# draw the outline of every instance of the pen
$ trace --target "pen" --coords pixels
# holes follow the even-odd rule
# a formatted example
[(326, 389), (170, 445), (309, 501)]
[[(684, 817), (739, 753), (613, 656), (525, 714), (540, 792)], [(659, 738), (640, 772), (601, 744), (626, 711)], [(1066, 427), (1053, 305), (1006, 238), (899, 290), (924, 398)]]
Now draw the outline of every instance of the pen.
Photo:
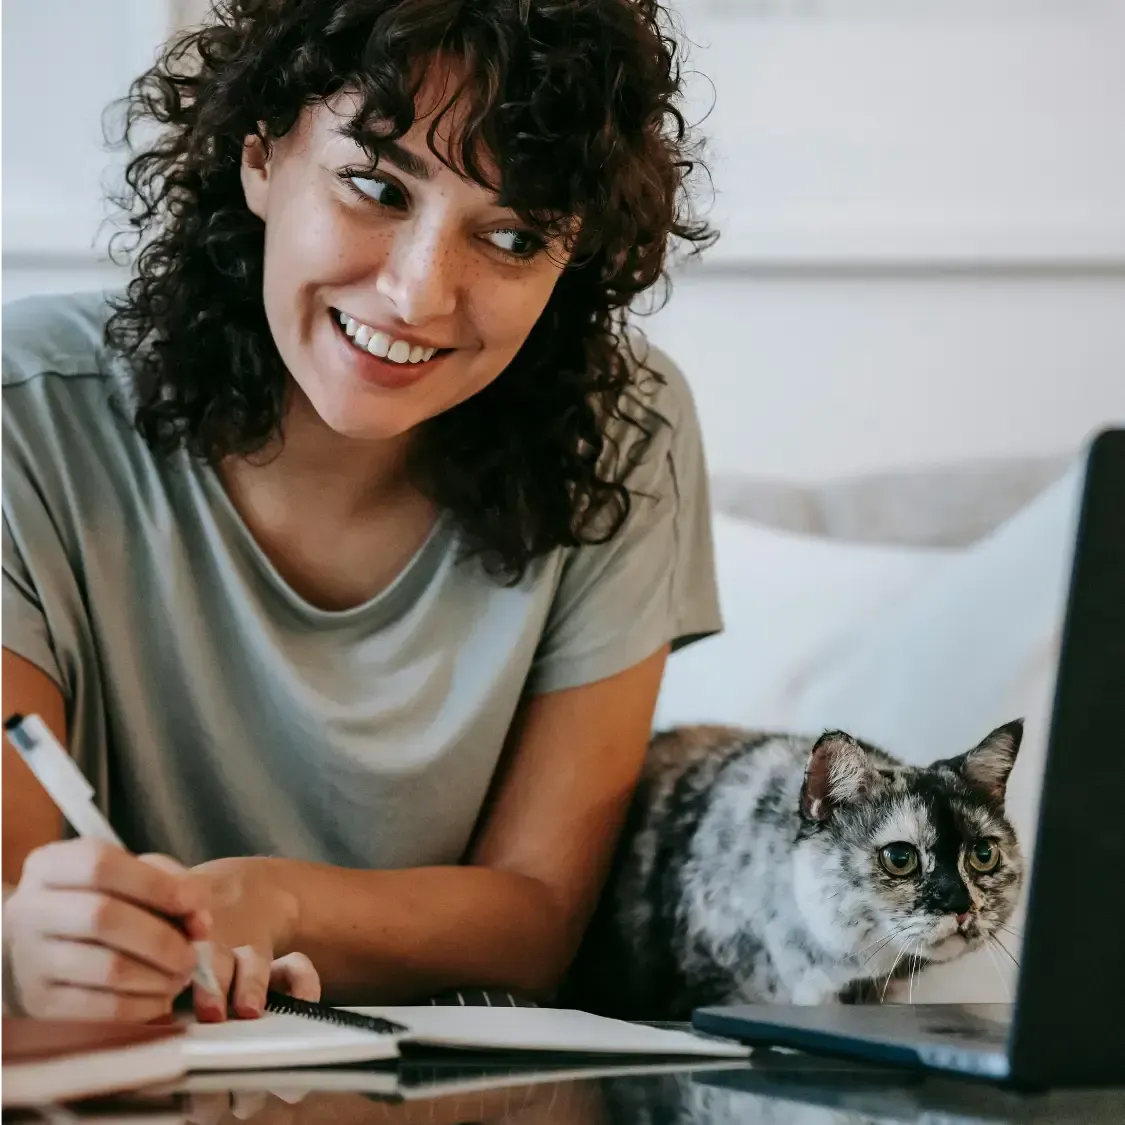
[[(80, 836), (99, 839), (124, 848), (124, 844), (93, 801), (94, 790), (73, 759), (61, 745), (38, 715), (25, 716), (14, 714), (4, 721), (4, 728), (9, 740), (23, 758), (63, 815)], [(214, 974), (210, 946), (205, 942), (193, 942), (196, 954), (195, 982), (214, 995), (222, 995)]]

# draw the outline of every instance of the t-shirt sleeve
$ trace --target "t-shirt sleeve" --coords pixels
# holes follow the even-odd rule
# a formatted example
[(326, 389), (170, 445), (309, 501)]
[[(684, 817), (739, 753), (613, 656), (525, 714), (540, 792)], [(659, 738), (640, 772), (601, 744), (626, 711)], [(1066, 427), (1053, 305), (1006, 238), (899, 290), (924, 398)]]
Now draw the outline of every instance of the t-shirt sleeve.
[(3, 556), (2, 646), (34, 664), (59, 686), (68, 704), (73, 701), (83, 651), (88, 651), (85, 601), (67, 543), (73, 540), (67, 506), (56, 498), (66, 495), (56, 466), (63, 455), (57, 434), (42, 423), (43, 411), (30, 409), (25, 397), (39, 389), (30, 384), (4, 387), (3, 450)]
[(528, 690), (535, 694), (570, 688), (603, 679), (636, 665), (667, 643), (674, 650), (722, 630), (714, 564), (708, 481), (699, 425), (690, 392), (680, 371), (659, 351), (649, 347), (644, 364), (664, 377), (664, 383), (654, 397), (653, 408), (664, 421), (654, 429), (645, 453), (626, 478), (632, 504), (625, 523), (607, 543), (574, 548), (567, 559), (529, 677)]
[(13, 533), (6, 509), (3, 516), (3, 572), (2, 639), (3, 647), (22, 657), (43, 671), (65, 691), (65, 682), (39, 591)]
[(2, 646), (38, 667), (59, 686), (69, 704), (74, 700), (82, 654), (92, 652), (85, 624), (87, 605), (75, 564), (75, 489), (67, 471), (77, 449), (86, 450), (94, 438), (69, 398), (52, 394), (72, 376), (82, 379), (99, 371), (100, 321), (105, 295), (93, 293), (24, 298), (3, 305), (3, 347), (0, 357), (2, 388)]

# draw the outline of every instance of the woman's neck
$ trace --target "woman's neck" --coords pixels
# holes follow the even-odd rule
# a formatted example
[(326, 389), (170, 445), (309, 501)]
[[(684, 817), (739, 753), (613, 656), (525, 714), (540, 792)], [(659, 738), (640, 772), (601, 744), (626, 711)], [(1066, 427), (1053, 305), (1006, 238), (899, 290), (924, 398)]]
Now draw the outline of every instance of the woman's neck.
[(346, 523), (403, 499), (412, 492), (406, 468), (409, 433), (383, 441), (356, 440), (333, 431), (317, 413), (303, 392), (294, 386), (282, 425), (283, 434), (259, 453), (246, 457), (227, 458), (221, 470), (224, 480), (247, 498), (249, 493), (257, 493), (263, 501), (285, 499), (287, 507), (302, 508), (311, 503), (321, 520)]
[(297, 594), (324, 610), (342, 610), (364, 603), (388, 586), (419, 549), (431, 531), (438, 515), (436, 507), (410, 484), (406, 470), (407, 436), (384, 442), (359, 442), (339, 435), (324, 424), (303, 395), (295, 395), (284, 422), (284, 440), (251, 457), (228, 457), (218, 468), (225, 490), (247, 529), (280, 574)]

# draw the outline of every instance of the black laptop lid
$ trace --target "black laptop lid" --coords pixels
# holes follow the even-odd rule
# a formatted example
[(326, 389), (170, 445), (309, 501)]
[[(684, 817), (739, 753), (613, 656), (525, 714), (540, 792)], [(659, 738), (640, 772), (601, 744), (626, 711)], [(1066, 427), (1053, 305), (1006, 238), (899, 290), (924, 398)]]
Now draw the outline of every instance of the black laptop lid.
[(1020, 958), (1021, 966), (1010, 1050), (1014, 1080), (1047, 1085), (1105, 1081), (1115, 1073), (1125, 1082), (1125, 684), (1125, 430), (1104, 433), (1092, 444), (1084, 480), (1060, 650)]

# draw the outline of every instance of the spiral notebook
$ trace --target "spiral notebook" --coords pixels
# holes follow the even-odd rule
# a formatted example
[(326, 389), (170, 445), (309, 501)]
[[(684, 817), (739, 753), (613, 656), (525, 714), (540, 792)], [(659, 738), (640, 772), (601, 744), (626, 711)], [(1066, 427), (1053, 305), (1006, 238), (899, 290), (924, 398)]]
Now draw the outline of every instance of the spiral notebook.
[(185, 1046), (189, 1071), (291, 1068), (378, 1062), (435, 1050), (492, 1055), (593, 1057), (746, 1058), (750, 1049), (730, 1041), (705, 1037), (691, 1031), (656, 1028), (563, 1009), (511, 1007), (451, 1007), (443, 1006), (335, 1008), (270, 994), (266, 1014), (258, 1020), (233, 1020), (217, 1024), (191, 1024)]

